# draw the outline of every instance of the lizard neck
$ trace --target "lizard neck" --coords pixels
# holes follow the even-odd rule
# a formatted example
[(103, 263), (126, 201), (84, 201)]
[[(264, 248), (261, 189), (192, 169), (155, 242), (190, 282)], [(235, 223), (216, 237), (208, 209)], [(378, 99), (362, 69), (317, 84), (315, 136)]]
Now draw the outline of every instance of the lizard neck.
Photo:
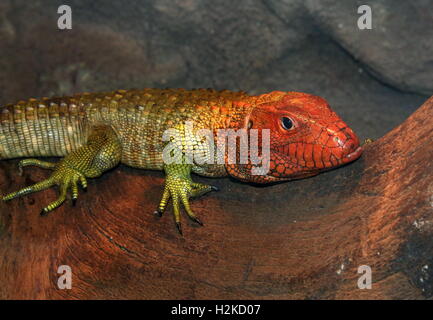
[(240, 102), (235, 102), (233, 103), (234, 107), (234, 111), (231, 114), (227, 127), (231, 129), (240, 129), (247, 128), (250, 115), (255, 106), (255, 105), (250, 102), (238, 101)]
[(248, 96), (241, 100), (233, 102), (233, 111), (232, 111), (228, 127), (235, 129), (240, 129), (244, 128), (247, 129), (251, 113), (255, 108), (261, 104), (279, 100), (285, 95), (287, 94), (287, 92), (279, 91), (274, 91), (269, 93), (253, 96)]

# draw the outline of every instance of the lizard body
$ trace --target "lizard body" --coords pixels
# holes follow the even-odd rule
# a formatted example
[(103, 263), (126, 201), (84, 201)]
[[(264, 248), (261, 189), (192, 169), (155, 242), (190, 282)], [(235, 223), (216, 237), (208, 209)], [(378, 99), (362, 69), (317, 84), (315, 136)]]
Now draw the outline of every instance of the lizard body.
[[(21, 160), (20, 166), (37, 165), (54, 171), (49, 179), (2, 197), (7, 200), (56, 185), (60, 186), (60, 197), (41, 211), (46, 214), (65, 202), (67, 192), (71, 189), (73, 202), (78, 198), (78, 183), (86, 187), (86, 178), (93, 178), (114, 167), (120, 162), (136, 168), (166, 171), (166, 185), (157, 213), (162, 214), (169, 200), (173, 201), (175, 220), (180, 232), (180, 203), (184, 206), (190, 218), (201, 224), (190, 208), (188, 199), (216, 189), (210, 186), (193, 182), (190, 176), (191, 172), (206, 176), (215, 177), (230, 175), (240, 180), (261, 183), (303, 178), (352, 161), (359, 157), (362, 151), (358, 139), (351, 129), (332, 111), (324, 99), (304, 93), (275, 91), (267, 94), (253, 96), (243, 92), (219, 91), (208, 89), (187, 90), (181, 89), (145, 89), (141, 90), (121, 90), (105, 93), (86, 93), (68, 97), (32, 99), (5, 106), (0, 109), (0, 159), (58, 156), (64, 158), (56, 164), (34, 159)], [(270, 152), (268, 173), (260, 175), (252, 175), (253, 163), (229, 162), (226, 150), (222, 151), (225, 159), (223, 163), (187, 163), (184, 158), (180, 163), (166, 164), (163, 158), (163, 151), (169, 141), (163, 138), (164, 133), (172, 127), (180, 131), (176, 145), (183, 156), (188, 148), (200, 151), (207, 157), (218, 149), (203, 148), (203, 138), (196, 135), (197, 130), (208, 129), (216, 140), (218, 129), (248, 130), (257, 129), (261, 138), (263, 129), (270, 129)], [(195, 127), (189, 136), (184, 129), (186, 123), (190, 123)]]

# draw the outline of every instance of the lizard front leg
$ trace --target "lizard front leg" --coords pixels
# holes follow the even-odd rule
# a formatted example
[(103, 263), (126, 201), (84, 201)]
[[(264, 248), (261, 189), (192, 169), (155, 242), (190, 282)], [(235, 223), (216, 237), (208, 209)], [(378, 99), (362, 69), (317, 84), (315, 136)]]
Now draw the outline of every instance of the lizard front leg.
[(19, 166), (21, 171), (23, 166), (33, 165), (48, 169), (52, 169), (53, 173), (49, 178), (40, 182), (4, 196), (2, 200), (6, 201), (35, 192), (43, 190), (55, 185), (59, 186), (60, 193), (58, 198), (40, 211), (43, 216), (58, 207), (65, 201), (68, 190), (71, 190), (73, 206), (78, 198), (78, 181), (86, 191), (87, 186), (87, 182), (86, 178), (94, 178), (99, 176), (104, 172), (114, 167), (120, 162), (121, 156), (121, 144), (117, 136), (111, 127), (103, 125), (93, 127), (89, 136), (86, 144), (72, 152), (56, 164), (35, 159), (27, 159), (20, 161)]
[(193, 182), (190, 176), (192, 165), (188, 164), (169, 164), (164, 166), (164, 170), (166, 174), (166, 178), (164, 192), (158, 208), (154, 213), (161, 217), (171, 197), (173, 204), (173, 210), (176, 226), (180, 234), (182, 235), (182, 231), (180, 219), (180, 210), (181, 202), (190, 219), (202, 226), (204, 224), (199, 220), (190, 207), (189, 202), (189, 197), (197, 197), (213, 190), (218, 192), (218, 188), (213, 186)]

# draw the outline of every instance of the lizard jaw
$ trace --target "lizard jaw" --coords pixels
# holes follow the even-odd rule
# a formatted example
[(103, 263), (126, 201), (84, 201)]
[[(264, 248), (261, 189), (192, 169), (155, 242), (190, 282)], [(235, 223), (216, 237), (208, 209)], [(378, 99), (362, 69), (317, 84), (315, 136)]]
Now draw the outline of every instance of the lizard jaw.
[(363, 151), (362, 147), (360, 146), (358, 146), (358, 148), (352, 152), (343, 157), (341, 161), (341, 164), (345, 164), (353, 161), (360, 157)]
[[(301, 169), (299, 172), (295, 172), (287, 176), (281, 176), (275, 175), (277, 176), (271, 174), (266, 176), (263, 180), (268, 182), (285, 181), (305, 178), (309, 177), (314, 176), (322, 172), (331, 170), (351, 162), (359, 158), (364, 150), (359, 145), (356, 149), (343, 157), (337, 160), (337, 164), (330, 166), (322, 168), (308, 168), (304, 166), (301, 166), (297, 163), (292, 162), (292, 164), (297, 166)], [(286, 162), (290, 162), (290, 158), (285, 158)], [(279, 154), (280, 158), (283, 155)]]

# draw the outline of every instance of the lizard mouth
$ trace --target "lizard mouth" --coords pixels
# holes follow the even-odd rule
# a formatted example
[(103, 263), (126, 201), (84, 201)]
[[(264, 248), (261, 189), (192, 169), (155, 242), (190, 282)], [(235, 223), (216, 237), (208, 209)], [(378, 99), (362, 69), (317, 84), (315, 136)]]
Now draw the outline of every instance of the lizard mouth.
[(341, 161), (341, 164), (345, 164), (355, 160), (360, 157), (363, 151), (362, 147), (360, 146), (352, 152), (344, 156)]

